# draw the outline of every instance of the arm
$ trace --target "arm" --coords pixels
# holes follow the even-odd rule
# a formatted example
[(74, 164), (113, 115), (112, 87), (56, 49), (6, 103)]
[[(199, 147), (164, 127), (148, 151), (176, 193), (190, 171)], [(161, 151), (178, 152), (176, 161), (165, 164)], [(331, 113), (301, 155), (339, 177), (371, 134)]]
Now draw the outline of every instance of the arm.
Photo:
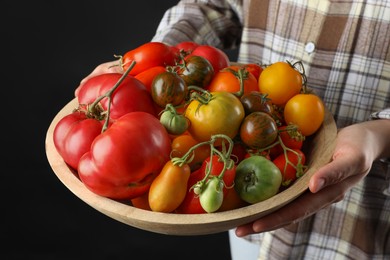
[[(278, 210), (252, 223), (237, 228), (236, 235), (241, 237), (250, 234), (268, 231), (280, 228), (300, 221), (333, 203), (337, 202), (343, 199), (344, 194), (367, 175), (374, 161), (386, 157), (390, 157), (390, 120), (386, 119), (379, 119), (355, 124), (344, 128), (339, 131), (336, 142), (336, 147), (333, 156), (332, 161), (318, 170), (311, 178), (309, 184), (309, 190), (293, 202)], [(382, 118), (390, 118), (390, 109), (387, 109), (382, 112)]]
[(182, 0), (175, 6), (166, 11), (158, 27), (155, 35), (152, 40), (164, 42), (170, 45), (175, 45), (180, 42), (187, 41), (194, 41), (200, 44), (205, 44), (215, 46), (221, 48), (232, 48), (238, 45), (242, 28), (241, 24), (242, 20), (242, 8), (241, 1), (220, 1), (210, 0), (198, 1)]

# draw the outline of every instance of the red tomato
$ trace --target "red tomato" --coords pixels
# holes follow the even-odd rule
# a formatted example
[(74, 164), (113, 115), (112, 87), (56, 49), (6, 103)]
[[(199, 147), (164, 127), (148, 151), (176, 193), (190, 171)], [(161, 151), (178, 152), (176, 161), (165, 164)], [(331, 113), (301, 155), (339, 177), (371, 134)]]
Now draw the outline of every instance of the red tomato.
[(99, 121), (95, 119), (87, 117), (86, 113), (78, 111), (67, 115), (60, 120), (55, 127), (53, 134), (54, 144), (58, 152), (67, 164), (74, 169), (77, 169), (80, 158), (87, 152), (88, 152), (93, 141), (101, 132), (104, 121)]
[(237, 192), (234, 188), (230, 188), (227, 193), (223, 200), (223, 202), (221, 206), (218, 210), (219, 212), (224, 211), (231, 210), (246, 206), (246, 205), (250, 205), (248, 203), (241, 199)]
[(259, 64), (255, 63), (247, 63), (249, 64), (245, 64), (244, 67), (245, 68), (256, 78), (256, 81), (260, 80), (259, 79), (259, 77), (263, 69)]
[[(115, 120), (130, 112), (141, 111), (156, 115), (154, 103), (150, 94), (142, 83), (132, 76), (127, 76), (113, 93), (111, 99), (110, 118)], [(78, 94), (78, 100), (79, 104), (88, 105), (92, 104), (97, 98), (107, 93), (111, 89), (112, 89), (122, 76), (122, 74), (116, 73), (108, 73), (96, 76), (89, 79), (81, 87)], [(103, 98), (100, 102), (103, 109), (107, 110), (109, 102), (109, 98)]]
[(181, 42), (175, 45), (175, 47), (181, 51), (183, 51), (187, 54), (190, 54), (195, 48), (199, 46), (200, 45), (192, 41), (184, 41), (186, 42)]
[[(212, 92), (221, 91), (225, 91), (233, 93), (238, 96), (242, 96), (245, 92), (245, 94), (255, 91), (259, 92), (259, 88), (258, 85), (257, 80), (249, 71), (244, 68), (239, 66), (231, 65), (215, 73), (215, 75), (206, 89)], [(241, 92), (241, 81), (243, 82), (244, 86), (243, 92)]]
[(132, 206), (138, 208), (151, 211), (151, 210), (148, 199), (148, 192), (145, 193), (139, 196), (132, 199), (131, 198), (131, 202)]
[(205, 58), (211, 63), (215, 73), (228, 66), (229, 66), (229, 59), (225, 52), (224, 52), (220, 49), (213, 46), (207, 45), (200, 45), (194, 49), (190, 55), (197, 56), (201, 56)]
[[(287, 186), (291, 185), (293, 181), (294, 181), (303, 174), (303, 167), (305, 163), (306, 157), (305, 159), (305, 154), (299, 149), (292, 149), (295, 151), (293, 152), (289, 150), (286, 151), (286, 155), (283, 153), (277, 156), (273, 161), (273, 162), (279, 169), (282, 174), (283, 178), (282, 182), (282, 186)], [(286, 158), (287, 156), (288, 160), (291, 163), (287, 163)], [(299, 161), (299, 157), (301, 158), (300, 163)]]
[(151, 68), (150, 68), (140, 73), (135, 76), (134, 77), (142, 82), (148, 91), (151, 92), (151, 86), (154, 79), (157, 75), (161, 73), (166, 71), (166, 68), (163, 66), (156, 66)]
[(171, 149), (169, 135), (157, 118), (148, 113), (142, 112), (132, 112), (123, 116), (112, 124), (105, 132), (96, 137), (91, 146), (90, 150), (81, 157), (78, 167), (79, 177), (86, 187), (96, 194), (114, 199), (131, 199), (141, 195), (147, 192), (153, 180), (159, 173), (165, 163), (169, 160), (169, 156)]
[(126, 71), (132, 62), (135, 61), (136, 63), (134, 67), (130, 72), (130, 75), (136, 75), (141, 72), (155, 66), (174, 66), (177, 58), (177, 51), (170, 46), (161, 42), (148, 42), (140, 46), (125, 53), (122, 58), (123, 69)]

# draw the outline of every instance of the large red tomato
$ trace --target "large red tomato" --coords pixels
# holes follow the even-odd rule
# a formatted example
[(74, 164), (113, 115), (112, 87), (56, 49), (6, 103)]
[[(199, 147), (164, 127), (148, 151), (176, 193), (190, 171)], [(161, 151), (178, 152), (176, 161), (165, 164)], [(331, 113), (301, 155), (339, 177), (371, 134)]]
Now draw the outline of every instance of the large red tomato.
[(154, 179), (168, 160), (171, 149), (170, 138), (167, 132), (156, 117), (144, 112), (132, 112), (123, 116), (112, 124), (107, 130), (95, 138), (91, 146), (90, 150), (81, 157), (78, 167), (78, 172), (81, 180), (89, 190), (99, 195), (115, 199), (131, 199), (146, 193)]
[[(111, 97), (110, 119), (115, 120), (127, 113), (137, 111), (143, 111), (155, 115), (156, 113), (154, 103), (150, 94), (143, 84), (132, 76), (127, 76), (113, 93)], [(112, 89), (122, 76), (120, 73), (106, 73), (108, 74), (103, 74), (90, 78), (86, 83), (82, 85), (78, 93), (78, 100), (79, 104), (88, 105), (92, 104), (97, 98), (107, 93), (111, 89)], [(109, 98), (103, 98), (100, 102), (100, 104), (104, 110), (108, 110)]]

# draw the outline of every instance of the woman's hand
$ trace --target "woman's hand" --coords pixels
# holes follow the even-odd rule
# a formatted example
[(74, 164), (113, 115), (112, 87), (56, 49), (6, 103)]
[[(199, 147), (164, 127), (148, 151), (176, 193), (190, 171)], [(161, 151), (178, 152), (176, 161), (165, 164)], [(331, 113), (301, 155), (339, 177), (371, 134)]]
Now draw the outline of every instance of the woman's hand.
[(106, 62), (99, 65), (87, 76), (83, 79), (82, 80), (79, 85), (76, 89), (75, 92), (75, 96), (77, 97), (79, 89), (89, 78), (100, 75), (100, 74), (109, 73), (123, 73), (123, 70), (119, 60), (115, 60), (115, 61)]
[(266, 216), (251, 223), (236, 228), (236, 235), (240, 237), (250, 234), (263, 232), (277, 229), (302, 220), (338, 201), (342, 200), (346, 192), (367, 175), (372, 165), (373, 161), (379, 158), (390, 156), (390, 120), (383, 119), (364, 122), (341, 129), (337, 136), (335, 151), (332, 157), (332, 161), (321, 168), (311, 177), (309, 184), (309, 190), (295, 200), (278, 210)]

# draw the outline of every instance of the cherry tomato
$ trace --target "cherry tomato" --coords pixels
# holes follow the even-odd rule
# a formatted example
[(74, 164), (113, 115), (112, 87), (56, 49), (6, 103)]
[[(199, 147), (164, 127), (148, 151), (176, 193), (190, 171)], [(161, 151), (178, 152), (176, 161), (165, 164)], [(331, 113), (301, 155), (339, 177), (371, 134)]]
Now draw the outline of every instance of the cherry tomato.
[(301, 91), (303, 79), (301, 74), (293, 66), (286, 62), (277, 62), (268, 66), (264, 69), (260, 75), (259, 80), (259, 84), (260, 92), (267, 95), (268, 98), (270, 98), (273, 104), (283, 106), (288, 100)]
[(136, 63), (134, 67), (130, 72), (130, 75), (136, 75), (150, 68), (157, 66), (174, 66), (177, 58), (177, 52), (170, 46), (161, 42), (148, 42), (140, 46), (125, 53), (122, 58), (123, 69), (126, 71), (132, 62), (135, 61)]
[(209, 84), (211, 80), (214, 75), (214, 71), (212, 66), (208, 60), (203, 57), (199, 56), (195, 56), (191, 55), (185, 57), (183, 62), (178, 67), (177, 73), (183, 78), (188, 87), (193, 85), (198, 87), (205, 88)]
[[(237, 93), (237, 96), (242, 96), (242, 94), (249, 93), (253, 91), (259, 91), (259, 89), (256, 78), (247, 70), (243, 67), (239, 66), (231, 65), (215, 73), (215, 74), (209, 85), (205, 88), (210, 92), (223, 91), (227, 91), (233, 93)], [(241, 92), (241, 82), (243, 82), (243, 92)]]
[(137, 79), (141, 81), (149, 92), (151, 92), (151, 86), (154, 79), (157, 75), (161, 73), (166, 71), (166, 68), (163, 66), (154, 66), (156, 67), (152, 67), (134, 76)]
[(240, 99), (241, 103), (242, 103), (245, 110), (245, 114), (248, 115), (253, 112), (264, 112), (272, 116), (274, 115), (274, 108), (272, 102), (263, 94), (257, 91), (253, 91), (255, 92), (245, 93)]
[(241, 199), (237, 192), (234, 188), (229, 188), (227, 192), (226, 196), (224, 196), (222, 204), (218, 211), (226, 211), (235, 209), (243, 207), (247, 205), (248, 205), (248, 203)]
[(217, 134), (223, 134), (233, 139), (238, 133), (242, 121), (245, 115), (244, 109), (239, 99), (231, 93), (227, 92), (210, 92), (211, 97), (208, 103), (201, 103), (200, 101), (196, 100), (191, 101), (186, 110), (184, 115), (191, 121), (188, 130), (195, 139), (201, 142), (210, 140), (211, 136)]
[(149, 192), (149, 196), (148, 198), (150, 207), (153, 211), (166, 213), (173, 212), (183, 201), (187, 193), (187, 186), (188, 180), (190, 176), (190, 167), (186, 164), (181, 165), (183, 166), (175, 165), (170, 159), (164, 166), (159, 175), (155, 178), (150, 187)]
[(214, 73), (215, 73), (228, 66), (229, 66), (229, 59), (225, 52), (218, 48), (210, 45), (200, 45), (194, 49), (191, 54), (192, 55), (197, 56), (201, 56), (207, 59), (211, 64), (213, 68)]
[(244, 66), (255, 78), (257, 82), (259, 79), (259, 77), (263, 69), (259, 64), (255, 63), (247, 63), (249, 64), (244, 64)]
[(175, 47), (181, 51), (184, 51), (185, 55), (191, 54), (194, 49), (200, 45), (192, 41), (183, 41), (185, 42), (181, 42), (175, 45)]
[(199, 200), (202, 207), (205, 211), (209, 213), (217, 211), (221, 206), (223, 202), (224, 197), (223, 192), (224, 184), (218, 177), (214, 176), (209, 179), (206, 182), (204, 186), (202, 191), (199, 196)]
[(206, 212), (202, 207), (199, 200), (199, 195), (195, 194), (192, 188), (193, 186), (194, 185), (204, 177), (204, 173), (199, 169), (191, 173), (187, 184), (188, 190), (187, 188), (187, 193), (183, 201), (175, 211), (175, 213), (184, 214), (199, 214), (206, 213)]
[(138, 208), (151, 211), (151, 210), (148, 199), (148, 192), (145, 192), (145, 193), (139, 196), (132, 199), (131, 198), (131, 202), (132, 206)]
[(187, 94), (187, 85), (183, 79), (176, 72), (166, 71), (155, 76), (151, 86), (151, 95), (154, 102), (158, 105), (164, 108), (168, 104), (175, 106), (182, 104)]
[[(183, 134), (176, 137), (172, 140), (171, 147), (172, 150), (171, 155), (173, 157), (180, 157), (180, 158), (185, 154), (194, 146), (199, 143), (199, 142), (194, 139), (190, 134)], [(192, 161), (188, 162), (189, 165), (192, 171), (199, 169), (203, 162), (210, 154), (210, 146), (208, 145), (202, 145), (198, 147), (193, 151), (193, 156)]]
[(273, 162), (280, 170), (282, 174), (283, 178), (282, 184), (283, 186), (287, 186), (291, 185), (293, 181), (294, 181), (298, 178), (303, 174), (303, 167), (305, 163), (306, 157), (305, 159), (305, 154), (299, 149), (293, 149), (293, 151), (287, 150), (286, 153), (287, 154), (283, 153), (277, 156), (273, 161)]
[(176, 111), (168, 110), (166, 110), (161, 114), (160, 119), (161, 124), (165, 127), (169, 134), (174, 135), (178, 135), (182, 134), (187, 130), (188, 126), (188, 121), (184, 116), (184, 115), (176, 113)]
[(314, 94), (298, 94), (290, 99), (286, 104), (284, 108), (284, 117), (286, 124), (291, 123), (297, 125), (301, 133), (305, 136), (309, 136), (315, 133), (319, 129), (322, 124), (324, 120), (325, 112), (325, 108), (323, 103), (320, 97)]
[(253, 112), (244, 118), (240, 128), (240, 137), (244, 144), (251, 148), (258, 149), (265, 148), (275, 142), (277, 138), (278, 134), (277, 124), (273, 118), (268, 114), (264, 112)]
[(282, 179), (282, 175), (278, 167), (271, 161), (261, 156), (252, 156), (245, 159), (237, 166), (236, 170), (235, 185), (234, 187), (241, 199), (251, 204), (263, 201), (277, 194), (281, 185)]

